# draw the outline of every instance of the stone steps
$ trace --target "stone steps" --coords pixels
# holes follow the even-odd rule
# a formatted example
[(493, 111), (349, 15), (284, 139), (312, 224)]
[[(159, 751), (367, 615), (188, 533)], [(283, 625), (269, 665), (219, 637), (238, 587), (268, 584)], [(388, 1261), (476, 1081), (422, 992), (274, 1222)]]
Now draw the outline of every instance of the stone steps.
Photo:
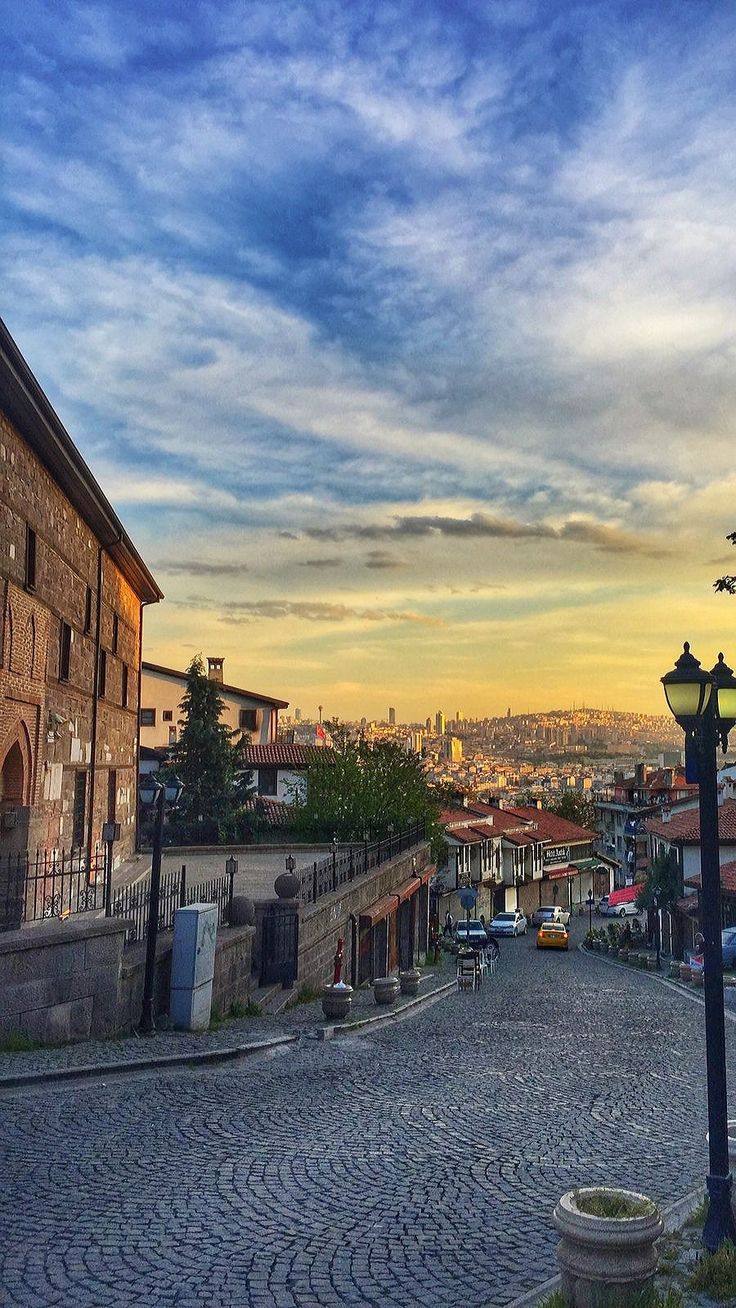
[(281, 984), (277, 983), (272, 985), (260, 986), (250, 991), (249, 998), (252, 1002), (259, 1004), (264, 1015), (276, 1015), (282, 1012), (290, 1001), (298, 994), (296, 988), (284, 989)]

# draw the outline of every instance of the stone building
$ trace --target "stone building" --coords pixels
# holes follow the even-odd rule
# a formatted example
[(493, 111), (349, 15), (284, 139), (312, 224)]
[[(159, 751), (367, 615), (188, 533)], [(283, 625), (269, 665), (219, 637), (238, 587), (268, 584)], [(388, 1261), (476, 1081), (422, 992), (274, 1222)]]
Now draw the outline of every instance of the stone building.
[(74, 849), (87, 863), (99, 844), (103, 822), (114, 819), (122, 827), (114, 858), (126, 857), (135, 847), (137, 788), (137, 732), (143, 606), (160, 600), (163, 595), (2, 322), (0, 322), (0, 877), (4, 855), (40, 849), (53, 852)]

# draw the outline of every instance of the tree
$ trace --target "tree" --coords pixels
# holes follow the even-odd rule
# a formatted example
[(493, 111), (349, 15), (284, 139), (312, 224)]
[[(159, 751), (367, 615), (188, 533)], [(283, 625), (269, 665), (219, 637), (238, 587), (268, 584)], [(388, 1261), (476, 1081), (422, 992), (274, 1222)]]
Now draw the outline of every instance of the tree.
[(681, 893), (680, 873), (676, 857), (670, 852), (659, 854), (653, 861), (647, 871), (644, 883), (637, 896), (636, 903), (639, 909), (654, 910), (655, 889), (659, 891), (659, 906), (663, 909), (671, 909)]
[(180, 706), (181, 712), (179, 741), (171, 752), (171, 766), (184, 784), (182, 799), (173, 824), (179, 837), (215, 843), (242, 838), (245, 821), (244, 807), (252, 777), (245, 765), (245, 746), (241, 732), (233, 731), (220, 721), (225, 705), (216, 685), (206, 674), (202, 657), (197, 654), (187, 669), (187, 688)]
[(320, 840), (334, 835), (341, 840), (362, 840), (367, 832), (370, 839), (385, 836), (391, 826), (397, 832), (418, 821), (426, 821), (429, 838), (439, 833), (438, 822), (439, 806), (427, 782), (420, 758), (391, 741), (368, 742), (362, 739), (353, 739), (339, 722), (332, 722), (329, 728), (333, 743), (332, 749), (317, 751), (309, 768), (306, 795), (294, 795), (294, 828), (306, 838)]
[[(726, 592), (730, 594), (736, 594), (736, 576), (732, 575), (726, 575), (716, 580), (713, 584), (716, 592)], [(733, 544), (736, 544), (736, 532), (732, 532), (725, 537)]]
[(553, 802), (548, 802), (543, 806), (549, 811), (588, 830), (596, 831), (597, 827), (597, 819), (593, 803), (583, 794), (568, 789), (561, 797)]

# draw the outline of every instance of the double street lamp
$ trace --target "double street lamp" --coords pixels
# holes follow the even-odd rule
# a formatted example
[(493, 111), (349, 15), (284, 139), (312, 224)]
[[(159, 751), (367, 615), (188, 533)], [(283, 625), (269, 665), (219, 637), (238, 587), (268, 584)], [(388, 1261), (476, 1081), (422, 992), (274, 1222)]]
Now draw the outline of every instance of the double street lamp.
[(175, 776), (163, 783), (147, 775), (140, 785), (139, 792), (141, 805), (153, 810), (154, 820), (152, 847), (152, 861), (149, 896), (144, 982), (140, 1029), (145, 1035), (155, 1032), (153, 1008), (153, 999), (156, 947), (158, 930), (162, 848), (166, 806), (173, 808), (179, 803), (184, 786)]
[(713, 1253), (727, 1240), (736, 1242), (736, 1228), (731, 1208), (732, 1177), (729, 1169), (724, 1014), (716, 746), (719, 739), (725, 754), (729, 732), (736, 722), (736, 679), (720, 653), (715, 667), (709, 672), (702, 670), (687, 642), (672, 671), (661, 678), (668, 706), (686, 735), (686, 758), (696, 759), (699, 797), (702, 929), (704, 936), (704, 987), (709, 1149), (709, 1172), (706, 1179), (710, 1207), (703, 1232), (703, 1244)]

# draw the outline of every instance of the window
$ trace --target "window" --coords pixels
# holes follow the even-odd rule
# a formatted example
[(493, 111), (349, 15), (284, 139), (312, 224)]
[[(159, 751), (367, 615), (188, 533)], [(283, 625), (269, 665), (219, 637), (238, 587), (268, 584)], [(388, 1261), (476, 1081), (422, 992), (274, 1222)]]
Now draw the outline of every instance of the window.
[(253, 732), (257, 731), (258, 727), (258, 711), (254, 709), (240, 709), (239, 722), (241, 730), (247, 730)]
[(75, 773), (74, 782), (73, 817), (72, 842), (73, 848), (80, 848), (84, 843), (85, 831), (86, 788), (87, 776), (86, 772), (79, 771)]
[(277, 768), (273, 767), (261, 767), (258, 773), (258, 791), (260, 795), (267, 796), (275, 796), (277, 793)]
[(60, 681), (68, 681), (70, 674), (70, 664), (71, 652), (72, 630), (69, 624), (62, 620), (60, 624), (59, 669), (58, 677)]
[(141, 708), (140, 713), (140, 727), (155, 727), (156, 723), (156, 710), (153, 708)]
[(108, 773), (107, 817), (108, 822), (116, 822), (117, 780), (117, 773), (115, 769), (110, 769)]
[(35, 590), (36, 582), (36, 532), (27, 525), (26, 535), (25, 578), (25, 585), (26, 589), (31, 591)]
[(122, 664), (121, 675), (121, 707), (128, 708), (129, 692), (129, 672), (127, 664)]
[(107, 655), (105, 649), (100, 649), (99, 653), (98, 676), (98, 697), (102, 698), (105, 697), (106, 691), (107, 663)]
[(113, 614), (112, 639), (112, 653), (116, 655), (118, 651), (119, 631), (119, 619), (117, 613)]
[(85, 634), (89, 634), (92, 627), (92, 589), (88, 584), (86, 590), (84, 620), (84, 630)]
[(164, 710), (162, 713), (162, 720), (165, 722), (173, 722), (173, 710)]

